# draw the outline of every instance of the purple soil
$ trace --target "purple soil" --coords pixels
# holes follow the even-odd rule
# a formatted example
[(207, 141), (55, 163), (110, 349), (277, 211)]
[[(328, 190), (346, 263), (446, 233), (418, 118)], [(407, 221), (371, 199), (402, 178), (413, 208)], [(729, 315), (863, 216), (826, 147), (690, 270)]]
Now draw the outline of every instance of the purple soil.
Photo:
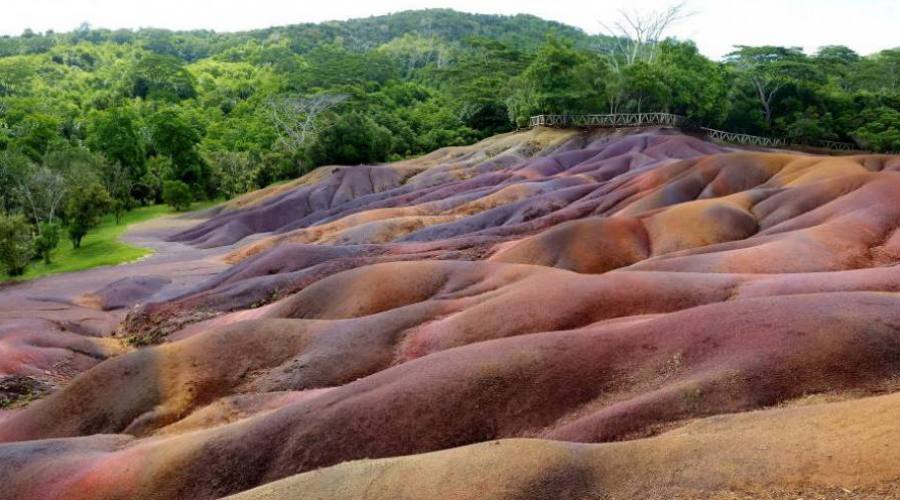
[[(13, 345), (9, 376), (41, 376), (41, 370), (69, 363), (57, 390), (0, 417), (1, 497), (68, 498), (214, 498), (349, 460), (412, 455), (501, 439), (528, 437), (584, 443), (634, 441), (727, 413), (780, 414), (780, 406), (815, 395), (838, 395), (850, 399), (896, 391), (900, 369), (900, 202), (900, 156), (831, 157), (733, 150), (666, 130), (632, 134), (535, 131), (493, 138), (474, 146), (439, 151), (420, 159), (374, 167), (331, 167), (270, 195), (259, 193), (188, 230), (153, 233), (161, 253), (145, 262), (0, 290), (0, 304), (22, 306), (43, 318), (29, 323), (6, 308), (0, 315), (0, 345)], [(778, 488), (818, 481), (819, 475), (794, 473), (773, 478)], [(566, 469), (528, 480), (560, 475), (592, 485), (592, 471)], [(539, 499), (541, 489), (507, 478), (508, 490)], [(492, 476), (474, 467), (470, 494)], [(866, 477), (875, 482), (892, 478), (888, 464)], [(672, 463), (672, 467), (699, 467), (703, 457)], [(673, 488), (697, 487), (674, 476)], [(803, 460), (822, 460), (810, 450)]]

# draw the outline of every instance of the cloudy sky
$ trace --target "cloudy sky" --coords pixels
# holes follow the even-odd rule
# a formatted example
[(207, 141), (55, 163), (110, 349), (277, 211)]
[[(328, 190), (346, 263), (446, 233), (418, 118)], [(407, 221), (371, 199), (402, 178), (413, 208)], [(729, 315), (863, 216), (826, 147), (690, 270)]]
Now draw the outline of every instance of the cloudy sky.
[[(70, 31), (84, 21), (96, 27), (116, 28), (159, 27), (174, 29), (206, 28), (221, 31), (233, 31), (303, 22), (316, 22), (367, 16), (420, 8), (448, 7), (467, 12), (506, 14), (527, 13), (577, 26), (590, 33), (600, 32), (600, 20), (614, 20), (619, 9), (657, 10), (671, 4), (671, 0), (454, 0), (315, 0), (218, 0), (212, 1), (174, 0), (0, 0), (0, 34), (20, 34), (24, 29)], [(688, 9), (696, 13), (673, 30), (676, 36), (695, 40), (703, 53), (716, 58), (730, 51), (732, 44), (750, 45), (771, 44), (801, 46), (811, 52), (824, 44), (843, 44), (863, 54), (900, 45), (900, 0), (688, 0)]]

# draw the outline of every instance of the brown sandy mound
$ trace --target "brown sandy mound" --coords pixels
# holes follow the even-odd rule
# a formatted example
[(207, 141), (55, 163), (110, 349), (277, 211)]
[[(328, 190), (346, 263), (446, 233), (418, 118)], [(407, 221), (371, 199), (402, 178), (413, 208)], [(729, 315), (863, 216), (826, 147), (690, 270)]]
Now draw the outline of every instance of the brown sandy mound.
[(425, 498), (484, 499), (558, 498), (591, 500), (601, 498), (690, 499), (776, 498), (780, 499), (815, 498), (896, 498), (900, 493), (900, 453), (891, 443), (900, 437), (895, 421), (900, 412), (900, 396), (894, 395), (854, 401), (703, 419), (653, 438), (613, 444), (590, 445), (519, 439), (494, 441), (433, 453), (397, 458), (356, 461), (278, 481), (230, 498), (245, 500), (303, 498), (313, 500), (360, 498), (371, 499)]
[[(768, 498), (895, 495), (900, 457), (890, 451), (900, 374), (900, 157), (877, 155), (835, 157), (731, 150), (671, 131), (628, 133), (535, 130), (388, 165), (322, 168), (297, 181), (249, 195), (166, 243), (190, 258), (138, 264), (141, 273), (100, 272), (75, 295), (36, 287), (0, 299), (66, 317), (68, 332), (49, 320), (26, 320), (0, 310), (0, 341), (9, 375), (59, 381), (62, 388), (0, 417), (0, 498), (214, 498), (273, 483), (248, 493), (253, 498)], [(138, 348), (116, 344), (108, 327), (137, 304), (116, 332)], [(196, 267), (205, 279), (182, 277)]]

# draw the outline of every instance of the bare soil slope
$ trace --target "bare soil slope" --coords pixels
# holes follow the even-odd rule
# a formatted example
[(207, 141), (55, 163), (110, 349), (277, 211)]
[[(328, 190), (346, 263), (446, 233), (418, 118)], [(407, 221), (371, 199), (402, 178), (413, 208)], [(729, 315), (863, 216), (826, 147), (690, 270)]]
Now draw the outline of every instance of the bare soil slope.
[[(491, 138), (473, 146), (440, 150), (419, 159), (379, 166), (324, 167), (294, 182), (244, 196), (180, 233), (161, 232), (173, 249), (170, 259), (87, 274), (77, 295), (72, 284), (59, 299), (81, 308), (43, 314), (31, 327), (36, 339), (66, 339), (62, 353), (95, 352), (48, 396), (0, 417), (0, 496), (11, 498), (212, 498), (246, 491), (246, 498), (649, 498), (847, 496), (880, 498), (898, 494), (900, 456), (891, 451), (900, 410), (900, 266), (900, 157), (880, 155), (829, 157), (784, 152), (736, 150), (664, 129), (612, 134), (538, 129)], [(29, 305), (32, 290), (0, 290), (0, 304)], [(54, 332), (53, 313), (77, 325), (103, 325), (92, 331)], [(7, 374), (23, 374), (36, 363), (8, 362)], [(0, 329), (21, 324), (0, 316)]]

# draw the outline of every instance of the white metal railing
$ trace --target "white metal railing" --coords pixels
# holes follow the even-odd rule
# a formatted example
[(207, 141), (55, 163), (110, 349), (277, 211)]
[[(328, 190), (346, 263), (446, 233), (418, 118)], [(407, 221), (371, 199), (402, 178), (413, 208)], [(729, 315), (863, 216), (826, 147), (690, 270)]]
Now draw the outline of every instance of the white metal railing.
[[(569, 115), (565, 114), (544, 114), (530, 117), (529, 122), (529, 128), (540, 126), (553, 127), (592, 127), (609, 128), (654, 126), (677, 127), (684, 127), (702, 131), (712, 140), (743, 145), (752, 145), (764, 147), (784, 147), (791, 144), (785, 139), (766, 137), (726, 131), (691, 125), (686, 117), (669, 113), (657, 112), (648, 113), (594, 114)], [(821, 140), (807, 145), (842, 151), (851, 151), (855, 149), (856, 145), (849, 143), (825, 140)]]
[(842, 142), (827, 140), (820, 140), (815, 143), (815, 145), (829, 149), (836, 150), (850, 151), (855, 149), (856, 145), (850, 143)]
[(779, 147), (787, 145), (785, 139), (764, 137), (718, 130), (704, 127), (699, 128), (704, 131), (710, 139), (736, 144), (745, 145), (753, 145), (765, 147)]
[(554, 114), (532, 116), (529, 121), (529, 126), (568, 127), (635, 127), (656, 125), (673, 127), (682, 125), (685, 121), (684, 117), (668, 113), (655, 112), (651, 113), (603, 114), (568, 115)]

